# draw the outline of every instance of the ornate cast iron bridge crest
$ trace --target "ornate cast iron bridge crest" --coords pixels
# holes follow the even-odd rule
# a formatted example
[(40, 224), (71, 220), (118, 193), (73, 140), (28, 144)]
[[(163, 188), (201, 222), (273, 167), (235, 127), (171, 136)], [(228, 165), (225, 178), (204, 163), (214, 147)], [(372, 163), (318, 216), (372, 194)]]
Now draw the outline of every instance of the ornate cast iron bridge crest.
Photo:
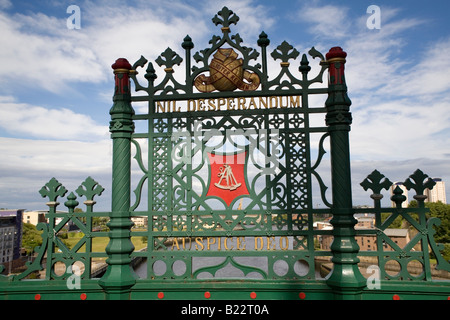
[[(202, 299), (207, 298), (256, 299), (353, 298), (386, 296), (398, 289), (398, 280), (407, 280), (402, 295), (412, 286), (414, 299), (421, 291), (427, 298), (431, 292), (448, 297), (448, 286), (431, 284), (430, 251), (437, 259), (436, 269), (450, 271), (450, 265), (441, 255), (442, 246), (436, 244), (433, 237), (440, 222), (437, 218), (427, 220), (424, 190), (435, 184), (419, 169), (403, 183), (408, 190), (415, 190), (418, 208), (402, 208), (406, 198), (398, 187), (391, 198), (395, 208), (381, 208), (382, 192), (393, 184), (378, 171), (372, 172), (361, 184), (365, 190), (372, 190), (373, 209), (353, 209), (350, 173), (349, 133), (352, 120), (344, 73), (346, 54), (340, 47), (333, 47), (325, 56), (313, 48), (302, 55), (285, 40), (269, 54), (280, 63), (278, 70), (268, 68), (269, 37), (263, 31), (256, 42), (259, 50), (245, 46), (239, 34), (231, 35), (230, 26), (240, 21), (236, 14), (224, 7), (212, 20), (215, 25), (221, 25), (221, 36), (214, 35), (209, 42), (210, 46), (191, 55), (194, 44), (188, 35), (182, 43), (184, 58), (168, 47), (155, 61), (157, 65), (164, 68), (164, 77), (158, 82), (154, 65), (142, 56), (132, 66), (124, 57), (114, 62), (115, 87), (110, 126), (113, 149), (112, 212), (94, 212), (93, 207), (105, 188), (89, 177), (63, 202), (69, 212), (58, 211), (59, 200), (69, 191), (53, 177), (39, 192), (48, 202), (47, 222), (38, 225), (44, 243), (35, 249), (37, 256), (24, 273), (7, 278), (0, 275), (0, 298), (29, 297), (32, 284), (37, 284), (33, 297), (75, 298), (146, 299)], [(388, 227), (400, 216), (408, 221), (415, 232), (410, 242), (401, 247), (388, 236)], [(361, 257), (369, 259), (378, 267), (382, 290), (369, 290), (359, 267)], [(374, 214), (374, 229), (355, 230), (355, 213)], [(74, 246), (69, 246), (62, 240), (66, 224), (78, 225), (80, 239)], [(374, 248), (370, 251), (359, 251), (357, 236), (374, 237)], [(315, 266), (322, 261), (334, 264), (331, 272), (325, 280)], [(109, 218), (106, 231), (95, 229), (94, 218)], [(130, 266), (137, 260), (144, 260), (143, 269), (137, 276)], [(146, 219), (147, 227), (132, 229), (134, 218)], [(184, 60), (184, 82), (179, 82), (174, 75)], [(66, 284), (77, 276), (81, 287), (68, 291)], [(97, 242), (107, 237), (110, 241), (105, 250), (94, 249)], [(33, 282), (21, 281), (41, 270), (42, 280)], [(418, 276), (409, 271), (411, 261), (423, 267)], [(315, 222), (330, 218), (330, 228), (318, 229)], [(83, 213), (74, 210), (80, 204), (76, 195), (86, 198)], [(99, 280), (97, 262), (108, 267)], [(310, 58), (317, 62), (316, 74), (311, 76)], [(387, 268), (396, 263), (401, 271), (393, 275)], [(142, 250), (134, 250), (138, 239), (148, 245)], [(131, 95), (132, 81), (139, 95)], [(328, 74), (327, 85), (323, 84), (325, 70)], [(382, 218), (382, 213), (389, 213), (389, 218)]]
[[(195, 80), (194, 84), (197, 89), (202, 92), (211, 92), (215, 90), (222, 91), (233, 91), (237, 89), (240, 89), (244, 91), (252, 91), (257, 89), (260, 83), (259, 77), (255, 74), (245, 70), (243, 70), (243, 59), (238, 59), (238, 54), (231, 48), (219, 48), (214, 55), (214, 57), (209, 66), (210, 70), (210, 78), (200, 74)], [(250, 83), (243, 82), (244, 79)]]

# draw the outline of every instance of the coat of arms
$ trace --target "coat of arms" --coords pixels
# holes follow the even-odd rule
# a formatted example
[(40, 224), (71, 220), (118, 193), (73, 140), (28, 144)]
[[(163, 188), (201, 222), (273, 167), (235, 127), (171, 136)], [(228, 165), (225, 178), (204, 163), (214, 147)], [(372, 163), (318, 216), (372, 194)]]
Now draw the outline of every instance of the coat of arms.
[(194, 82), (195, 87), (201, 92), (211, 92), (215, 90), (222, 91), (233, 91), (237, 89), (240, 89), (244, 91), (253, 91), (257, 89), (260, 83), (260, 78), (255, 74), (243, 69), (243, 58), (238, 59), (238, 54), (231, 48), (220, 48), (214, 55), (212, 60), (209, 66), (210, 70), (210, 78), (202, 74), (197, 77)]
[[(220, 189), (229, 190), (231, 191), (236, 189), (242, 185), (242, 183), (238, 183), (232, 171), (232, 167), (230, 165), (224, 164), (219, 170), (218, 176), (220, 177), (219, 182), (215, 183), (214, 185)], [(223, 180), (226, 183), (222, 183)]]
[(225, 201), (228, 206), (239, 196), (244, 195), (250, 195), (246, 184), (245, 173), (244, 174), (246, 164), (247, 152), (242, 152), (232, 155), (221, 155), (208, 153), (208, 157), (210, 169), (210, 175), (209, 188), (207, 196), (215, 196), (220, 198)]

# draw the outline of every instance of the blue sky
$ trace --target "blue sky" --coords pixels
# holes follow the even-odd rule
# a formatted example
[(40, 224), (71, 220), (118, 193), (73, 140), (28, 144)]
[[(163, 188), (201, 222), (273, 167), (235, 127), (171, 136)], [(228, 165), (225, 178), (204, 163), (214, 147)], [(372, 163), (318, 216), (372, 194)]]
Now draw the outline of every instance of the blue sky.
[[(372, 170), (377, 169), (394, 181), (403, 181), (418, 168), (433, 177), (440, 177), (450, 184), (450, 54), (450, 29), (448, 25), (449, 1), (443, 1), (380, 1), (279, 0), (185, 1), (59, 1), (53, 0), (31, 1), (0, 0), (0, 150), (0, 208), (46, 209), (45, 202), (37, 192), (53, 176), (73, 191), (88, 176), (92, 176), (107, 189), (99, 202), (99, 209), (108, 210), (111, 178), (111, 143), (108, 132), (109, 112), (114, 85), (111, 65), (118, 57), (125, 57), (132, 63), (142, 55), (152, 62), (168, 47), (180, 53), (182, 39), (189, 33), (195, 45), (194, 52), (208, 47), (208, 40), (219, 31), (210, 20), (225, 4), (241, 18), (238, 25), (232, 27), (232, 33), (238, 32), (248, 46), (257, 48), (256, 41), (261, 31), (266, 31), (271, 41), (269, 53), (285, 39), (303, 54), (313, 46), (324, 54), (333, 46), (340, 46), (348, 53), (346, 71), (353, 121), (351, 135), (352, 169), (354, 204), (370, 204), (369, 195), (358, 185)], [(68, 5), (78, 5), (81, 11), (81, 29), (67, 29)], [(367, 28), (367, 9), (371, 4), (380, 7), (380, 30)], [(447, 185), (447, 199), (450, 193)]]

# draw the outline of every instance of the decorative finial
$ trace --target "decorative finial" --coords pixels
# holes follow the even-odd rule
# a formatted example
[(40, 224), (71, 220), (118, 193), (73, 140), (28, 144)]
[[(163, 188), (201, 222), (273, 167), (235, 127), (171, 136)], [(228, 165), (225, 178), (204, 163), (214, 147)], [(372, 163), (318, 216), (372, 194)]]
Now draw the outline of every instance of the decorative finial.
[(116, 60), (116, 62), (111, 66), (113, 70), (114, 68), (114, 73), (128, 73), (132, 68), (131, 64), (129, 63), (127, 59), (123, 58), (120, 58)]
[(309, 62), (305, 53), (304, 55), (303, 53), (302, 58), (302, 59), (300, 63), (299, 71), (303, 73), (306, 73), (310, 71), (311, 69), (310, 65), (309, 67)]
[(269, 41), (268, 36), (263, 30), (262, 32), (259, 36), (259, 39), (257, 41), (258, 46), (263, 47), (267, 47), (270, 43), (270, 39)]
[(170, 73), (174, 72), (172, 67), (176, 64), (176, 65), (180, 65), (183, 60), (179, 55), (170, 48), (168, 48), (154, 61), (160, 66), (166, 66), (165, 71), (169, 73)]
[(347, 53), (340, 47), (332, 47), (326, 55), (327, 62), (328, 61), (332, 59), (345, 59), (347, 55)]
[(188, 34), (184, 39), (183, 43), (182, 44), (182, 48), (186, 50), (191, 49), (195, 48), (194, 47), (194, 45), (190, 36)]
[[(231, 10), (229, 10), (226, 6), (224, 7), (223, 7), (221, 11), (220, 11), (216, 14), (212, 20), (213, 22), (216, 26), (220, 24), (224, 27), (222, 27), (222, 32), (225, 33), (230, 31), (230, 28), (229, 28), (231, 24), (235, 24), (236, 25), (239, 20), (239, 17)], [(219, 16), (223, 18), (219, 18), (219, 17)]]
[(280, 63), (281, 67), (289, 67), (290, 63), (288, 61), (292, 59), (293, 60), (294, 60), (298, 57), (299, 53), (294, 47), (287, 42), (283, 40), (282, 44), (277, 47), (277, 49), (273, 51), (271, 55), (275, 60), (279, 59), (283, 62)]

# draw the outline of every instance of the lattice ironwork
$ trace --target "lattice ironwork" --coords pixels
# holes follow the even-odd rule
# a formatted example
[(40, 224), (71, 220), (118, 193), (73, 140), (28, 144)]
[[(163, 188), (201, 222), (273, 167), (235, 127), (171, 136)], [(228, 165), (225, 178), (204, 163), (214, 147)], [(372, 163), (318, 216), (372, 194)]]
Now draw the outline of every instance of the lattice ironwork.
[[(49, 210), (45, 217), (49, 223), (39, 223), (36, 228), (42, 232), (42, 244), (34, 249), (36, 256), (33, 262), (27, 263), (27, 270), (19, 275), (14, 275), (11, 280), (16, 281), (28, 278), (34, 278), (50, 280), (63, 280), (70, 281), (70, 277), (76, 276), (80, 279), (91, 279), (92, 274), (96, 274), (94, 258), (106, 258), (106, 252), (95, 252), (92, 245), (95, 238), (108, 236), (108, 232), (100, 232), (93, 226), (93, 217), (107, 215), (103, 213), (94, 214), (93, 208), (95, 204), (94, 197), (102, 195), (104, 188), (89, 176), (75, 191), (81, 197), (85, 197), (85, 210), (75, 210), (80, 204), (74, 192), (69, 193), (64, 204), (69, 212), (57, 211), (59, 204), (58, 199), (65, 196), (68, 191), (59, 181), (53, 178), (39, 191), (42, 197), (47, 197)], [(77, 243), (70, 247), (64, 242), (71, 227), (78, 232)], [(38, 271), (42, 275), (37, 275)]]
[[(374, 209), (359, 209), (359, 213), (367, 213), (374, 214), (374, 229), (358, 230), (358, 236), (373, 237), (374, 250), (358, 252), (361, 257), (373, 257), (377, 259), (370, 261), (380, 269), (380, 279), (397, 280), (426, 280), (430, 281), (434, 278), (432, 274), (434, 270), (444, 270), (450, 272), (450, 263), (444, 259), (442, 255), (443, 245), (437, 244), (434, 238), (436, 231), (433, 227), (440, 226), (440, 219), (428, 216), (430, 210), (424, 205), (427, 197), (424, 193), (427, 188), (431, 190), (436, 183), (419, 169), (418, 169), (402, 183), (407, 189), (416, 191), (413, 197), (417, 202), (418, 207), (404, 207), (403, 204), (407, 198), (401, 188), (397, 186), (393, 191), (391, 199), (395, 206), (391, 208), (381, 207), (382, 189), (390, 190), (393, 183), (377, 170), (373, 171), (361, 184), (365, 191), (369, 190), (373, 192), (371, 196), (374, 202)], [(392, 229), (392, 225), (399, 216), (406, 221), (407, 229)], [(400, 244), (397, 240), (399, 236), (389, 231), (405, 231), (405, 241)], [(430, 260), (432, 254), (437, 262), (435, 267), (432, 266)]]
[[(309, 296), (344, 299), (378, 296), (358, 269), (367, 257), (378, 267), (383, 288), (380, 295), (385, 297), (397, 290), (398, 280), (409, 280), (402, 290), (415, 299), (418, 290), (424, 295), (448, 296), (448, 286), (432, 284), (431, 253), (437, 259), (436, 269), (450, 271), (450, 264), (441, 256), (442, 246), (434, 240), (435, 228), (441, 221), (436, 218), (427, 219), (424, 190), (435, 183), (419, 170), (403, 182), (407, 189), (416, 191), (417, 208), (402, 208), (405, 197), (400, 188), (395, 189), (391, 198), (396, 205), (392, 208), (381, 208), (382, 192), (393, 184), (378, 171), (372, 172), (361, 184), (365, 190), (372, 190), (373, 208), (353, 208), (351, 190), (349, 140), (348, 135), (352, 121), (344, 74), (346, 52), (335, 46), (324, 56), (314, 48), (303, 55), (285, 40), (270, 53), (270, 58), (280, 62), (279, 70), (269, 70), (267, 50), (270, 44), (269, 36), (262, 31), (257, 42), (259, 49), (247, 47), (239, 34), (231, 34), (231, 26), (238, 23), (239, 17), (225, 6), (212, 20), (216, 26), (221, 25), (221, 36), (212, 36), (209, 47), (190, 55), (195, 43), (187, 35), (182, 42), (183, 57), (168, 47), (154, 62), (164, 70), (165, 75), (159, 83), (154, 64), (142, 56), (132, 65), (122, 57), (112, 65), (115, 76), (114, 103), (110, 111), (110, 129), (113, 145), (112, 212), (93, 212), (94, 197), (102, 195), (103, 187), (89, 177), (63, 202), (68, 212), (57, 211), (58, 201), (69, 192), (54, 177), (39, 192), (49, 200), (48, 223), (38, 224), (44, 244), (35, 248), (37, 257), (21, 275), (0, 276), (1, 296), (7, 298), (14, 296), (29, 298), (31, 285), (25, 280), (33, 273), (44, 270), (42, 281), (35, 282), (48, 294), (58, 298), (65, 289), (65, 296), (86, 298), (86, 287), (98, 299), (164, 298), (164, 292), (154, 292), (171, 286), (173, 298), (188, 293), (196, 295), (204, 288), (214, 289), (222, 297), (230, 298), (230, 293), (245, 298), (249, 282), (257, 284), (268, 298), (306, 298), (303, 287)], [(403, 217), (413, 232), (408, 242), (401, 246), (389, 236), (389, 228), (397, 217)], [(79, 241), (69, 248), (64, 242), (64, 227), (73, 223), (80, 231)], [(355, 214), (375, 214), (373, 229), (355, 229)], [(318, 281), (316, 266), (318, 258), (326, 259), (333, 267), (325, 281)], [(138, 280), (131, 266), (135, 258), (147, 259), (147, 273)], [(94, 277), (93, 260), (106, 258), (107, 269), (99, 280)], [(331, 228), (319, 230), (314, 225), (317, 216), (331, 216)], [(145, 216), (149, 222), (147, 230), (133, 229), (132, 217)], [(374, 250), (361, 251), (358, 242), (362, 236), (374, 238)], [(108, 217), (108, 230), (98, 231), (93, 225), (94, 217)], [(108, 238), (109, 242), (104, 251), (94, 252), (93, 243), (100, 238)], [(147, 241), (147, 249), (136, 251), (131, 237), (141, 237)], [(331, 169), (331, 200), (328, 196), (323, 167)], [(319, 71), (311, 78), (308, 55), (314, 59), (318, 58)], [(309, 103), (311, 95), (326, 96), (323, 107)], [(84, 289), (70, 287), (75, 268)], [(131, 103), (147, 103), (148, 111), (136, 114)], [(74, 210), (80, 204), (75, 193), (85, 198), (85, 211)], [(173, 76), (184, 64), (184, 81)], [(328, 68), (328, 86), (319, 86)], [(419, 274), (411, 272), (411, 264), (419, 264)], [(131, 79), (136, 91), (143, 95), (131, 96)], [(138, 68), (145, 68), (144, 80), (138, 77)], [(323, 125), (312, 125), (317, 117), (322, 117)], [(331, 239), (329, 247), (319, 247), (327, 238)], [(145, 132), (134, 131), (145, 123)], [(398, 271), (392, 272), (391, 265), (397, 265)]]
[[(135, 73), (130, 74), (137, 91), (144, 91), (148, 95), (131, 97), (132, 101), (148, 101), (149, 113), (134, 115), (134, 121), (148, 121), (148, 133), (135, 133), (133, 137), (138, 165), (142, 175), (136, 177), (135, 202), (132, 206), (135, 215), (148, 216), (148, 232), (137, 232), (133, 234), (148, 237), (148, 252), (133, 253), (148, 258), (147, 279), (200, 279), (224, 275), (227, 268), (236, 270), (229, 277), (275, 279), (315, 278), (314, 257), (331, 253), (314, 251), (314, 213), (330, 213), (326, 209), (316, 210), (313, 206), (312, 181), (316, 179), (327, 208), (329, 204), (325, 196), (326, 187), (317, 171), (322, 159), (324, 138), (314, 148), (320, 151), (317, 159), (312, 159), (310, 141), (311, 134), (327, 136), (327, 127), (310, 127), (310, 114), (326, 113), (325, 107), (309, 106), (308, 94), (328, 94), (327, 88), (309, 88), (314, 83), (321, 83), (323, 74), (327, 67), (322, 54), (313, 48), (309, 52), (310, 57), (321, 59), (320, 73), (309, 79), (310, 65), (304, 53), (295, 73), (290, 69), (300, 53), (285, 41), (271, 53), (272, 59), (281, 61), (279, 74), (272, 78), (268, 75), (266, 50), (270, 42), (266, 33), (262, 33), (257, 42), (261, 51), (241, 45), (243, 41), (239, 34), (231, 35), (230, 25), (238, 23), (238, 16), (225, 7), (212, 21), (222, 26), (222, 36), (212, 36), (211, 47), (199, 51), (192, 56), (198, 65), (191, 66), (191, 51), (194, 46), (189, 36), (184, 39), (186, 80), (183, 84), (174, 79), (175, 69), (182, 65), (182, 57), (169, 48), (154, 61), (165, 70), (165, 78), (156, 84), (156, 72), (152, 63), (148, 63), (146, 74), (147, 86), (141, 85)], [(132, 68), (145, 67), (147, 60), (142, 56)], [(210, 267), (199, 267), (201, 259), (213, 259)], [(179, 262), (184, 272), (177, 273), (172, 266)], [(143, 148), (146, 144), (148, 162), (144, 164)], [(241, 257), (251, 257), (245, 261), (255, 265), (246, 265)], [(147, 197), (141, 193), (146, 191), (143, 182), (147, 183)], [(147, 209), (140, 203), (148, 199)]]

